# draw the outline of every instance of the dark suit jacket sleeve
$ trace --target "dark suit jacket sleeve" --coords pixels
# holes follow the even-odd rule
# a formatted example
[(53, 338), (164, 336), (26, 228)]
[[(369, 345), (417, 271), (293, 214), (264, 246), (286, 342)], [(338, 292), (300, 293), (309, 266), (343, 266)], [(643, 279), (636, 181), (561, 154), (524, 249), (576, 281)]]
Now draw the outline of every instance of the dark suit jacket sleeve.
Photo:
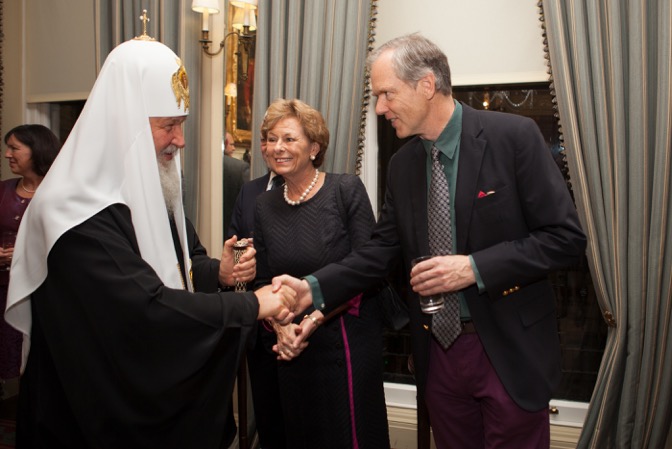
[[(327, 314), (339, 306), (346, 299), (375, 286), (386, 277), (400, 256), (400, 246), (394, 217), (395, 211), (394, 201), (387, 191), (386, 195), (385, 204), (382, 210), (380, 219), (375, 226), (371, 237), (355, 251), (339, 262), (330, 264), (314, 273), (313, 276), (318, 280), (326, 308), (321, 310)], [(388, 184), (390, 179), (388, 173)]]

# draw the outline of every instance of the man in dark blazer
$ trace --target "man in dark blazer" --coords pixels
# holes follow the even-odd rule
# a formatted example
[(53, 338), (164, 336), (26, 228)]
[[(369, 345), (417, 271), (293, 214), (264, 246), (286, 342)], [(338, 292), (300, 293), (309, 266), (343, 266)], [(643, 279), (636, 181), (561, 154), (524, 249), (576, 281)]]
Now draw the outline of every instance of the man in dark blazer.
[(235, 202), (238, 195), (243, 184), (250, 180), (250, 165), (246, 162), (236, 158), (233, 155), (235, 148), (233, 136), (227, 132), (225, 137), (223, 161), (223, 228), (225, 232), (229, 228)]
[(255, 204), (257, 196), (269, 189), (269, 185), (271, 173), (270, 170), (268, 173), (243, 184), (234, 203), (233, 212), (231, 216), (231, 221), (227, 231), (227, 239), (236, 234), (239, 238), (253, 238), (254, 218), (254, 214)]
[[(372, 53), (369, 59), (373, 95), (377, 96), (376, 113), (389, 119), (399, 138), (415, 136), (390, 159), (383, 210), (370, 242), (338, 263), (329, 265), (301, 281), (285, 276), (275, 279), (301, 288), (301, 304), (321, 310), (325, 315), (387, 274), (394, 262), (401, 256), (412, 287), (408, 297), (412, 346), (419, 400), (425, 400), (437, 447), (466, 449), (503, 448), (549, 448), (550, 442), (548, 403), (561, 377), (560, 352), (553, 291), (547, 276), (550, 272), (575, 263), (584, 253), (586, 241), (565, 182), (533, 120), (510, 114), (475, 110), (453, 100), (447, 57), (435, 44), (416, 34), (393, 39)], [(428, 197), (431, 175), (431, 146), (437, 146), (451, 195), (450, 214), (454, 244), (452, 254), (440, 255), (411, 268), (411, 260), (430, 253), (428, 226)], [(418, 295), (458, 293), (462, 333), (445, 349), (432, 334), (433, 317), (420, 311)], [(302, 346), (301, 335), (292, 347), (279, 347), (283, 358), (295, 357)]]
[[(280, 400), (277, 367), (277, 358), (272, 348), (276, 341), (276, 336), (272, 329), (264, 323), (258, 323), (256, 330), (251, 338), (247, 353), (247, 358), (256, 425), (259, 438), (260, 449), (284, 449), (286, 446), (282, 408)], [(245, 238), (253, 238), (255, 208), (257, 196), (267, 191), (282, 186), (283, 178), (270, 171), (265, 175), (244, 183), (235, 202), (226, 238), (236, 235), (238, 239)], [(265, 133), (262, 129), (261, 146), (261, 156), (266, 159), (266, 140)]]
[[(255, 204), (257, 196), (266, 191), (281, 186), (283, 182), (282, 176), (278, 177), (275, 173), (269, 170), (266, 174), (247, 182), (243, 184), (237, 197), (232, 212), (230, 225), (227, 232), (227, 239), (236, 234), (239, 238), (253, 238)], [(264, 160), (266, 157), (266, 139), (262, 134), (261, 141), (261, 153)]]

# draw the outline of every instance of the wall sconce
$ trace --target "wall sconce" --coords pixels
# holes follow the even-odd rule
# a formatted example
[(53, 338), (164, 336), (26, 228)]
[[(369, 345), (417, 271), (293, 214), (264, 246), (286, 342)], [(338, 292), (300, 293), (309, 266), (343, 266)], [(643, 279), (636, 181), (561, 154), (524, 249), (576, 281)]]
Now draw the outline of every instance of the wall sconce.
[[(238, 41), (236, 55), (239, 62), (244, 62), (243, 66), (242, 80), (246, 80), (248, 75), (246, 61), (251, 48), (254, 43), (256, 36), (254, 32), (256, 29), (256, 17), (254, 11), (257, 7), (257, 0), (242, 0), (230, 1), (230, 4), (237, 8), (234, 14), (233, 25), (234, 31), (228, 33), (219, 44), (219, 49), (214, 52), (210, 52), (210, 45), (212, 42), (209, 38), (208, 24), (209, 14), (215, 14), (219, 12), (219, 0), (192, 0), (192, 10), (203, 14), (202, 36), (200, 40), (204, 53), (210, 56), (216, 56), (224, 49), (225, 45), (226, 39), (235, 34)], [(241, 61), (244, 55), (245, 61)]]
[(236, 54), (242, 71), (240, 76), (242, 81), (248, 80), (248, 60), (251, 49), (255, 42), (256, 34), (255, 32), (257, 28), (255, 10), (257, 7), (257, 0), (233, 0), (229, 3), (236, 7), (232, 23), (232, 26), (237, 33), (238, 41), (238, 48)]
[(234, 14), (232, 27), (245, 35), (249, 35), (251, 31), (255, 31), (257, 27), (256, 24), (256, 16), (254, 11), (257, 7), (257, 0), (234, 0), (230, 3), (237, 8)]
[(219, 0), (192, 0), (192, 10), (199, 13), (203, 13), (202, 22), (202, 38), (199, 42), (206, 42), (210, 43), (209, 36), (209, 15), (219, 13)]

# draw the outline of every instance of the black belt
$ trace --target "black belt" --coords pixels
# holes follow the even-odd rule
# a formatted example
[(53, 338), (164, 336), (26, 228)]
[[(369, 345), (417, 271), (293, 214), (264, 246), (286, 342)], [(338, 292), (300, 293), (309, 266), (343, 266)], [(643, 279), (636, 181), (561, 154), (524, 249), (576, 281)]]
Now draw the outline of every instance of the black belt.
[(476, 333), (476, 329), (473, 323), (473, 321), (469, 320), (471, 321), (462, 321), (462, 330), (460, 335), (465, 334), (467, 334)]

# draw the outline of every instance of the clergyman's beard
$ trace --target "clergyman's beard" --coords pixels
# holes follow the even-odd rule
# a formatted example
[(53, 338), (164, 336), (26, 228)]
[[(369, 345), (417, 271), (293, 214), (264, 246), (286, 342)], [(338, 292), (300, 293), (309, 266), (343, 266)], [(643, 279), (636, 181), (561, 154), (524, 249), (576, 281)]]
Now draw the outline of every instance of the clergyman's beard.
[[(180, 199), (180, 189), (181, 181), (178, 170), (175, 168), (176, 162), (175, 157), (167, 161), (160, 155), (157, 158), (161, 185), (164, 199), (169, 215), (172, 215), (174, 211), (174, 205), (179, 204)], [(177, 150), (171, 146), (162, 152), (171, 152)]]

